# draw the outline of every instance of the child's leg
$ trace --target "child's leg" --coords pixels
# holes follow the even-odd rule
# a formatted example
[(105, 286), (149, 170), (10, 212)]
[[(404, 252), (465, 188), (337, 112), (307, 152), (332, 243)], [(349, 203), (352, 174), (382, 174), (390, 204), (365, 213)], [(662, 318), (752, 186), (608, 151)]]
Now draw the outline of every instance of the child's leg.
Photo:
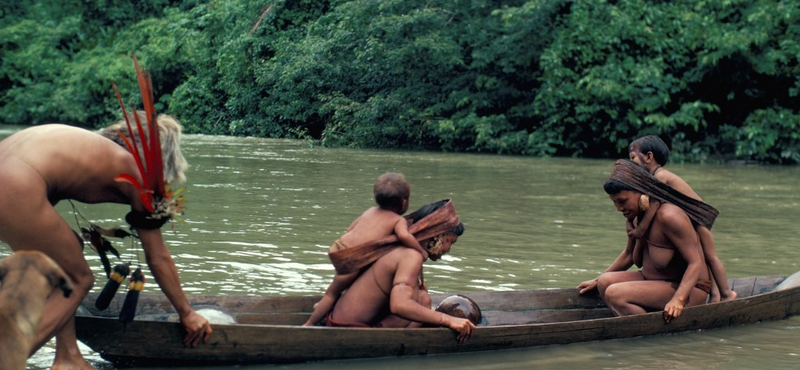
[(712, 281), (717, 281), (714, 286), (718, 287), (720, 300), (725, 301), (735, 299), (737, 295), (735, 292), (730, 289), (727, 278), (726, 273), (721, 261), (716, 254), (716, 248), (713, 236), (709, 229), (703, 226), (698, 226), (697, 229), (706, 261), (711, 271), (712, 276)]
[(316, 324), (326, 317), (328, 313), (332, 310), (341, 293), (349, 287), (358, 276), (358, 272), (354, 272), (346, 275), (335, 274), (333, 280), (320, 301), (314, 305), (313, 311), (308, 320), (302, 325), (307, 326), (311, 326)]
[(709, 295), (708, 303), (710, 303), (719, 302), (721, 298), (720, 297), (720, 289), (717, 284), (713, 274), (712, 272), (709, 278), (710, 278), (711, 283), (711, 291)]

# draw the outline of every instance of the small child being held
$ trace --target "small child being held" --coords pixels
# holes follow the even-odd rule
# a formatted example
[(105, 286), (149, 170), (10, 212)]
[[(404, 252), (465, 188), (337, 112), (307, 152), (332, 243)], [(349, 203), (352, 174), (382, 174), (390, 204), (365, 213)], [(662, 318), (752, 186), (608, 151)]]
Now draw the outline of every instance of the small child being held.
[[(347, 232), (337, 239), (329, 249), (329, 253), (356, 246), (394, 234), (405, 246), (418, 250), (422, 255), (424, 261), (429, 257), (427, 252), (408, 230), (408, 221), (401, 215), (408, 210), (411, 186), (401, 173), (387, 172), (377, 178), (373, 188), (374, 197), (377, 205), (366, 210), (348, 227)], [(358, 275), (359, 271), (345, 275), (335, 274), (333, 280), (319, 302), (314, 306), (314, 310), (309, 318), (303, 325), (307, 326), (314, 325), (323, 319), (333, 307), (342, 292), (350, 286)]]
[[(669, 148), (657, 135), (647, 135), (632, 142), (629, 147), (629, 156), (631, 160), (647, 169), (654, 177), (689, 197), (702, 201), (686, 181), (675, 174), (663, 168), (669, 160)], [(737, 294), (729, 288), (725, 270), (721, 261), (717, 256), (715, 244), (711, 231), (703, 225), (697, 225), (696, 229), (698, 233), (705, 258), (716, 284), (717, 289), (713, 289), (710, 302), (734, 300)], [(651, 204), (641, 204), (642, 209), (646, 209), (645, 216), (641, 219), (636, 227), (629, 231), (628, 235), (632, 238), (639, 239), (643, 237), (660, 205), (658, 201), (650, 199)], [(641, 261), (641, 248), (634, 248), (634, 262), (639, 266), (641, 262), (636, 263), (637, 259)]]

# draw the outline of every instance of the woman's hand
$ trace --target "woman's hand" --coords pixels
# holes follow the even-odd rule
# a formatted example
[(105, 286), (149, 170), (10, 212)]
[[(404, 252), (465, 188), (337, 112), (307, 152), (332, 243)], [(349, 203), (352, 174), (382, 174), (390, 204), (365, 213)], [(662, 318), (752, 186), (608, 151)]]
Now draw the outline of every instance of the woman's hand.
[(443, 322), (442, 325), (446, 324), (446, 326), (458, 333), (457, 340), (459, 343), (463, 343), (470, 338), (476, 327), (470, 320), (451, 316), (443, 314), (441, 314), (441, 320), (447, 322)]
[(585, 294), (585, 293), (590, 291), (596, 289), (597, 287), (598, 278), (596, 278), (591, 280), (580, 283), (578, 287), (580, 295), (581, 294)]
[(684, 302), (678, 298), (674, 298), (669, 301), (665, 307), (664, 312), (664, 318), (667, 323), (671, 322), (671, 320), (680, 316), (684, 308)]

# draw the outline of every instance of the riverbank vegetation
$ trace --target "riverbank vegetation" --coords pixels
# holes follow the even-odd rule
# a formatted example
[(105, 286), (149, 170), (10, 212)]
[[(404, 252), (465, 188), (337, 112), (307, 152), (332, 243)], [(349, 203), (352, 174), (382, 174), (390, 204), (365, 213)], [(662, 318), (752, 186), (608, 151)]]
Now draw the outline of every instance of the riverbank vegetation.
[(658, 134), (669, 143), (677, 161), (753, 160), (765, 163), (800, 164), (800, 0), (625, 0), (587, 1), (565, 0), (452, 1), (390, 0), (139, 0), (23, 0), (4, 3), (0, 11), (0, 123), (29, 125), (54, 121), (95, 128), (121, 118), (110, 81), (115, 81), (129, 103), (137, 100), (130, 56), (133, 51), (153, 76), (159, 110), (177, 116), (191, 133), (306, 138), (322, 145), (380, 148), (426, 149), (542, 156), (618, 157), (625, 154), (628, 142), (645, 134)]

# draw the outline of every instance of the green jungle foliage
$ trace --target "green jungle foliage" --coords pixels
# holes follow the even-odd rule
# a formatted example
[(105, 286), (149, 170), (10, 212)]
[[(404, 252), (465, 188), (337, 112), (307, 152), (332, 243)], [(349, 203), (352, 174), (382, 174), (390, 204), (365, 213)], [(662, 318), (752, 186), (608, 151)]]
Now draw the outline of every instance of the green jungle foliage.
[(788, 164), (800, 164), (800, 0), (597, 0), (470, 0), (433, 1), (407, 0), (186, 0), (3, 0), (0, 10), (0, 123), (28, 125), (56, 121), (90, 128), (106, 125), (122, 116), (110, 83), (115, 81), (128, 104), (139, 104), (131, 58), (133, 52), (153, 77), (159, 111), (176, 116), (190, 133), (305, 138), (322, 145), (480, 152), (540, 156), (625, 157), (629, 141), (646, 134), (659, 134), (672, 147), (674, 160), (702, 161), (735, 159)]

